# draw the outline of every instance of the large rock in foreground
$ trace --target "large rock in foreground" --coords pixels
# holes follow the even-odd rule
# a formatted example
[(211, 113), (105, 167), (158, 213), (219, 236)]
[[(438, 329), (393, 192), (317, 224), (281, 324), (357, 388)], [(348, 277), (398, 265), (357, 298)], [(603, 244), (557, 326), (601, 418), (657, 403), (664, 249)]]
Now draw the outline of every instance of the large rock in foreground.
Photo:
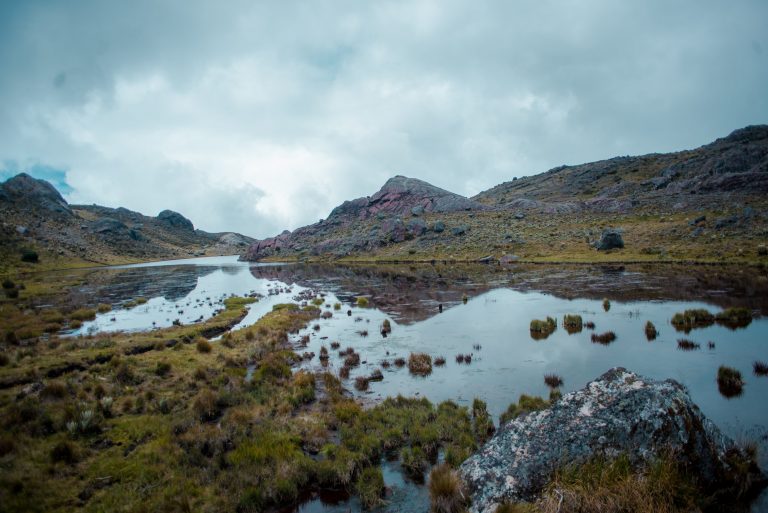
[[(624, 453), (637, 465), (651, 461), (662, 452), (671, 451), (679, 462), (696, 473), (703, 488), (714, 491), (730, 480), (735, 471), (729, 462), (733, 461), (734, 443), (706, 418), (690, 398), (684, 387), (674, 380), (656, 381), (646, 379), (622, 368), (614, 368), (582, 389), (568, 394), (548, 409), (522, 416), (509, 422), (478, 452), (461, 465), (460, 472), (471, 493), (473, 512), (492, 512), (500, 502), (533, 501), (549, 480), (553, 470), (565, 464), (577, 464), (599, 455), (614, 457)], [(755, 467), (755, 477), (763, 478)]]

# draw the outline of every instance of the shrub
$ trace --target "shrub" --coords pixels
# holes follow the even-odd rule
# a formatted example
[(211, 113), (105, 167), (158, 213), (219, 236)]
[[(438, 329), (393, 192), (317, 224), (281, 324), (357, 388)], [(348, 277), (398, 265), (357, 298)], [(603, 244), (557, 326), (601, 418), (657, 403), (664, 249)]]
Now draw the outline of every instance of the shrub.
[(97, 307), (97, 312), (100, 313), (105, 313), (111, 311), (112, 309), (111, 305), (103, 303), (100, 303)]
[(66, 440), (62, 440), (53, 447), (50, 454), (51, 460), (54, 463), (61, 462), (70, 465), (77, 463), (79, 459), (79, 452), (77, 446), (72, 441)]
[(196, 348), (198, 352), (203, 353), (210, 353), (212, 350), (212, 345), (209, 341), (202, 337), (198, 337), (196, 343)]
[(582, 331), (583, 322), (581, 315), (565, 315), (563, 321), (563, 326), (569, 334), (578, 333)]
[(21, 257), (21, 261), (23, 262), (32, 263), (37, 263), (39, 262), (39, 258), (38, 254), (34, 251), (30, 250), (24, 250), (22, 253)]
[(610, 331), (600, 334), (593, 333), (591, 336), (591, 341), (594, 343), (598, 343), (603, 345), (607, 345), (615, 341), (616, 337), (615, 333), (613, 331)]
[(753, 364), (753, 371), (756, 376), (764, 376), (768, 375), (768, 364), (764, 362), (760, 361), (755, 361)]
[(430, 355), (423, 353), (410, 353), (408, 361), (408, 365), (409, 371), (413, 374), (425, 376), (432, 372), (432, 359)]
[(468, 503), (468, 495), (464, 489), (463, 483), (456, 471), (452, 469), (449, 465), (444, 463), (435, 467), (431, 472), (429, 478), (429, 491), (431, 506), (431, 511), (438, 513), (458, 513), (464, 510)]
[(368, 307), (369, 303), (369, 299), (363, 296), (361, 296), (357, 298), (356, 302), (357, 306), (363, 308)]
[[(70, 313), (68, 317), (72, 320), (79, 321), (91, 320), (95, 319), (96, 315), (96, 310), (88, 308), (81, 308)], [(72, 324), (70, 322), (70, 327)]]
[(210, 390), (206, 389), (198, 393), (193, 402), (193, 410), (197, 418), (204, 422), (208, 422), (216, 420), (221, 414), (221, 409), (218, 402), (218, 398), (215, 393)]
[(545, 374), (544, 379), (546, 385), (551, 388), (557, 388), (562, 386), (563, 382), (562, 378), (558, 375), (553, 373), (551, 374)]
[(81, 328), (83, 323), (79, 320), (71, 320), (69, 323), (69, 328), (75, 330)]
[(646, 325), (645, 326), (645, 334), (648, 341), (652, 341), (656, 339), (658, 334), (655, 326), (651, 321), (647, 321)]
[(171, 369), (171, 364), (166, 362), (157, 362), (154, 372), (157, 376), (164, 377), (170, 373)]
[(362, 470), (357, 480), (355, 488), (360, 498), (362, 504), (365, 509), (373, 508), (383, 503), (382, 497), (385, 489), (383, 475), (380, 467), (376, 466), (371, 466)]
[(740, 371), (730, 367), (724, 366), (720, 366), (718, 370), (717, 379), (718, 387), (721, 394), (727, 398), (739, 396), (742, 394), (744, 383)]

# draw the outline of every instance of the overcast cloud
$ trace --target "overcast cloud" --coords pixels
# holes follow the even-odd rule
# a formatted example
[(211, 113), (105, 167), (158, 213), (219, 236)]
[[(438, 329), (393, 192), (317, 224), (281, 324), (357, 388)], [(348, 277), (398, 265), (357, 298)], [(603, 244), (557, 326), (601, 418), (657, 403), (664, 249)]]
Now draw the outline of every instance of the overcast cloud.
[(54, 1), (10, 0), (0, 3), (0, 173), (27, 169), (64, 177), (68, 201), (127, 207), (153, 216), (166, 207), (184, 213), (197, 227), (211, 231), (236, 230), (259, 238), (316, 221), (345, 199), (373, 194), (392, 174), (417, 177), (468, 196), (516, 176), (535, 174), (561, 164), (574, 164), (617, 156), (697, 147), (744, 125), (768, 122), (768, 1), (489, 1), (339, 2), (167, 1)]

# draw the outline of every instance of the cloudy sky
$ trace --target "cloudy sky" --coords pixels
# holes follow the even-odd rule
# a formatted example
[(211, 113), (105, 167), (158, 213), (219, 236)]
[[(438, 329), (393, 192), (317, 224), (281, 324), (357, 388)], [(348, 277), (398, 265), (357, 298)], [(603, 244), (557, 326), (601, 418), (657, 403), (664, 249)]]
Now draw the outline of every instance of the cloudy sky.
[(699, 0), (627, 2), (605, 1), (494, 1), (328, 2), (160, 0), (145, 1), (9, 0), (0, 3), (0, 179), (23, 170), (55, 182), (71, 202), (124, 206), (153, 216), (166, 207), (184, 213), (199, 227), (211, 231), (236, 230), (259, 238), (316, 221), (345, 199), (373, 194), (392, 174), (416, 177), (469, 196), (515, 176), (537, 174), (560, 164), (574, 164), (622, 155), (697, 147), (744, 125), (768, 122), (768, 2), (763, 0), (730, 2)]

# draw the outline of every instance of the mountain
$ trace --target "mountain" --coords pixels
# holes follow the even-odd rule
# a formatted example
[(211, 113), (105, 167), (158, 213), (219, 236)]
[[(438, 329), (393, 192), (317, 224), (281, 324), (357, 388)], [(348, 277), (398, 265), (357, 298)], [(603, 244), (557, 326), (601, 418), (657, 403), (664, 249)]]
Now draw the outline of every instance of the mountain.
[(0, 184), (0, 218), (2, 218), (0, 252), (3, 262), (12, 264), (18, 261), (18, 254), (26, 249), (38, 252), (43, 261), (109, 263), (206, 255), (241, 253), (254, 239), (235, 233), (210, 233), (195, 229), (192, 222), (177, 212), (164, 210), (155, 218), (122, 208), (111, 208), (94, 205), (70, 205), (50, 183), (22, 173)]
[[(561, 166), (535, 176), (514, 179), (467, 198), (413, 178), (394, 176), (374, 195), (345, 202), (333, 210), (326, 220), (269, 238), (255, 241), (241, 257), (245, 260), (343, 259), (350, 260), (429, 260), (433, 259), (490, 260), (507, 255), (508, 260), (553, 261), (623, 261), (694, 260), (699, 261), (762, 260), (768, 227), (768, 125), (748, 126), (700, 148), (672, 153), (622, 157), (574, 166)], [(608, 226), (625, 245), (624, 249), (596, 252), (597, 241)]]

